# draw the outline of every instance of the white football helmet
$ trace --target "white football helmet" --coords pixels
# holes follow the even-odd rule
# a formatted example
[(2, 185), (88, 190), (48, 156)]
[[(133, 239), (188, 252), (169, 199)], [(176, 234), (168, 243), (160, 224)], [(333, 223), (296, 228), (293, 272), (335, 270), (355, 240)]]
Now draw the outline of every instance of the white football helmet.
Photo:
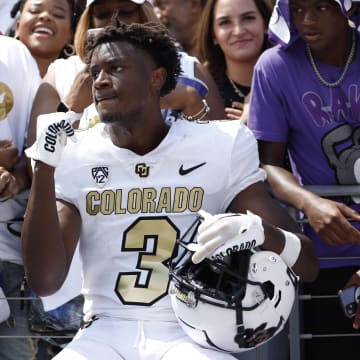
[(171, 281), (169, 291), (174, 312), (180, 324), (184, 330), (194, 341), (203, 346), (221, 351), (236, 353), (247, 351), (263, 344), (282, 330), (290, 314), (294, 301), (298, 278), (276, 253), (269, 251), (262, 251), (248, 250), (235, 253), (223, 261), (206, 259), (196, 265), (191, 262), (191, 255), (185, 260), (171, 267), (170, 272)]

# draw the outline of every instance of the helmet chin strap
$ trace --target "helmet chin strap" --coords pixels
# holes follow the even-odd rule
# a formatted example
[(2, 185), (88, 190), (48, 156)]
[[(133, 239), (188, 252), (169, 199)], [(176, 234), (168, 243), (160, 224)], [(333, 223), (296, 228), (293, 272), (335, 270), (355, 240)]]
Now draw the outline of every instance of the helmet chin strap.
[(247, 347), (246, 344), (246, 340), (245, 329), (243, 321), (243, 313), (241, 303), (240, 301), (240, 305), (236, 308), (236, 317), (237, 333), (234, 338), (234, 340), (239, 346), (239, 348), (243, 348)]
[[(244, 324), (243, 313), (243, 309), (242, 302), (245, 296), (246, 286), (242, 286), (238, 292), (234, 297), (234, 301), (236, 305), (236, 319), (237, 333), (234, 338), (234, 340), (239, 346), (239, 348), (247, 348), (246, 341), (246, 336)], [(232, 255), (232, 260), (236, 262), (238, 269), (237, 269), (241, 275), (247, 274), (248, 272), (250, 261), (250, 252), (248, 252), (247, 256), (243, 256), (246, 254), (241, 253), (237, 253)]]
[[(242, 286), (233, 298), (236, 308), (235, 312), (236, 314), (236, 320), (237, 332), (233, 340), (238, 344), (239, 348), (249, 348), (253, 346), (252, 342), (249, 342), (249, 338), (251, 338), (258, 329), (245, 329), (243, 316), (244, 312), (244, 309), (242, 305), (242, 302), (245, 296), (246, 286)], [(239, 272), (241, 276), (248, 273), (249, 266), (250, 262), (250, 258), (249, 253), (247, 256), (240, 252), (232, 255), (232, 261), (236, 263)], [(264, 284), (251, 281), (245, 275), (246, 282), (260, 287), (264, 295), (264, 299), (259, 303), (253, 307), (259, 306), (262, 302), (271, 297)], [(278, 325), (273, 331), (273, 334), (282, 323), (282, 320)], [(245, 311), (249, 310), (248, 307)]]

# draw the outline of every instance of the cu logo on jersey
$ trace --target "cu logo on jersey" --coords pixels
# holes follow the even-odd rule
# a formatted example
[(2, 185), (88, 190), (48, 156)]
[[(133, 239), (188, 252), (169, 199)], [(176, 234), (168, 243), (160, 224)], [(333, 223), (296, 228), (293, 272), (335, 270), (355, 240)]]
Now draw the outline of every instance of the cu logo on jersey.
[(148, 166), (144, 163), (137, 163), (135, 167), (135, 173), (141, 177), (147, 177), (149, 176), (149, 172), (150, 166)]
[(100, 167), (96, 167), (92, 168), (92, 176), (96, 184), (100, 186), (102, 188), (106, 183), (108, 179), (109, 174), (109, 170), (108, 167), (104, 166)]

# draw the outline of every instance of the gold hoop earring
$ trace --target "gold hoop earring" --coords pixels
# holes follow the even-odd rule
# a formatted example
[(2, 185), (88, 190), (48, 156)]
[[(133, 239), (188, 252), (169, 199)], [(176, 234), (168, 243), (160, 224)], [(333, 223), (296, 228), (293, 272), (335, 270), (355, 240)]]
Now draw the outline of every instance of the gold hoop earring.
[(63, 52), (67, 58), (68, 57), (75, 55), (75, 49), (74, 45), (70, 44), (68, 44), (64, 47)]

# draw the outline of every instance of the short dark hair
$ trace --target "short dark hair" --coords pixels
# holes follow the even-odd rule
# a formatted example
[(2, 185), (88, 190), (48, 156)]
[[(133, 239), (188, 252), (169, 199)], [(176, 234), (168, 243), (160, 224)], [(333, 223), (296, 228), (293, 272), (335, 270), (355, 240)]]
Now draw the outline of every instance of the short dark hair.
[(174, 38), (171, 37), (167, 29), (162, 24), (151, 22), (143, 24), (133, 24), (127, 25), (114, 18), (112, 21), (117, 23), (103, 28), (89, 30), (89, 34), (86, 49), (86, 57), (85, 62), (89, 65), (95, 48), (99, 45), (108, 42), (125, 41), (131, 44), (135, 47), (143, 50), (149, 54), (157, 67), (163, 67), (167, 73), (167, 78), (160, 92), (161, 97), (165, 95), (175, 88), (177, 79), (181, 72), (180, 59)]

